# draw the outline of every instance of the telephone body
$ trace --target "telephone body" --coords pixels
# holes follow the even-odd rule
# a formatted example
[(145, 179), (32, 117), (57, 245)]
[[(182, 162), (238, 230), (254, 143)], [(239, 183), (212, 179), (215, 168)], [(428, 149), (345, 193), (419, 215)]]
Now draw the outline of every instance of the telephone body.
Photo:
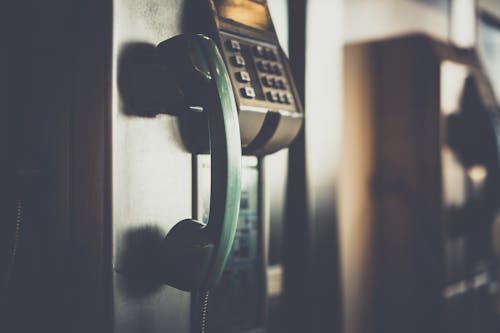
[[(291, 71), (289, 62), (279, 43), (266, 1), (262, 0), (255, 1), (251, 0), (238, 1), (230, 0), (193, 0), (193, 7), (197, 6), (198, 10), (188, 10), (188, 26), (193, 32), (206, 34), (216, 41), (225, 61), (233, 87), (239, 114), (242, 150), (245, 155), (263, 155), (275, 152), (290, 145), (301, 129), (304, 117), (302, 106)], [(198, 134), (187, 139), (194, 151), (207, 151), (205, 136)], [(195, 113), (189, 121), (192, 125), (194, 117), (197, 122)]]

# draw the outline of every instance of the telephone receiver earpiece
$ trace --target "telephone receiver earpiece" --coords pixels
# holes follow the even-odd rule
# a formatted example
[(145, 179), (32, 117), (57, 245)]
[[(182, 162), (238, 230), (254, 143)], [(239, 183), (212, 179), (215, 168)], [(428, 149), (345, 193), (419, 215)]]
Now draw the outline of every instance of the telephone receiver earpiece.
[(240, 203), (241, 173), (241, 143), (237, 110), (230, 79), (222, 57), (215, 43), (210, 39), (202, 35), (180, 35), (160, 43), (157, 48), (159, 52), (160, 62), (166, 66), (168, 72), (175, 81), (185, 105), (202, 106), (208, 122), (211, 157), (211, 182), (209, 219), (207, 225), (192, 219), (186, 219), (179, 222), (166, 235), (159, 258), (161, 275), (164, 282), (178, 289), (189, 291), (211, 289), (216, 285), (222, 274), (231, 249), (236, 229)]

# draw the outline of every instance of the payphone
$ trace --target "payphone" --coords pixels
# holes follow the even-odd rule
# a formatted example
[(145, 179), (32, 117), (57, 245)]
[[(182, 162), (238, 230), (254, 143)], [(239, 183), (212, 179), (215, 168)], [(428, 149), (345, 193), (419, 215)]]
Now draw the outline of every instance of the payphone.
[[(225, 63), (232, 85), (238, 112), (242, 151), (243, 149), (240, 211), (232, 250), (220, 283), (211, 291), (209, 300), (202, 298), (197, 310), (198, 294), (193, 296), (195, 312), (206, 311), (203, 307), (209, 304), (209, 332), (241, 332), (262, 329), (266, 327), (266, 275), (265, 226), (262, 220), (262, 197), (261, 157), (287, 147), (298, 134), (304, 118), (302, 107), (286, 56), (281, 48), (265, 1), (195, 1), (190, 4), (198, 9), (187, 12), (188, 27), (193, 33), (205, 33), (216, 41)], [(198, 219), (206, 222), (212, 212), (209, 206), (210, 171), (214, 166), (205, 154), (208, 150), (205, 114), (192, 103), (189, 108), (185, 108), (180, 115), (181, 133), (185, 145), (193, 153), (194, 183), (193, 212)], [(160, 63), (169, 58), (162, 42), (158, 47)], [(167, 68), (172, 63), (164, 62)]]
[[(345, 49), (345, 95), (346, 109), (344, 154), (357, 168), (344, 171), (343, 190), (359, 197), (358, 206), (343, 206), (346, 229), (367, 231), (362, 234), (356, 233), (357, 244), (363, 244), (364, 250), (349, 252), (349, 263), (365, 282), (363, 296), (357, 299), (349, 288), (344, 291), (360, 324), (371, 332), (472, 332), (497, 332), (498, 322), (494, 301), (499, 288), (492, 245), (492, 225), (497, 217), (500, 203), (499, 109), (475, 51), (459, 49), (426, 36), (417, 34), (377, 41), (347, 45)], [(363, 308), (369, 298), (371, 305)]]
[[(234, 245), (220, 285), (211, 291), (209, 303), (209, 332), (242, 332), (263, 330), (266, 326), (266, 239), (263, 207), (264, 183), (262, 157), (287, 147), (298, 134), (302, 126), (304, 115), (301, 103), (287, 57), (280, 46), (266, 1), (200, 0), (192, 2), (192, 10), (188, 10), (188, 30), (197, 33), (205, 33), (216, 41), (222, 54), (230, 76), (238, 109), (243, 154), (242, 173), (242, 198)], [(208, 211), (206, 205), (208, 176), (206, 156), (198, 155), (195, 159), (196, 168), (197, 206), (196, 212), (199, 218), (207, 215)], [(184, 133), (183, 137), (194, 152), (206, 152), (206, 140), (202, 131)], [(189, 111), (182, 118), (187, 128), (204, 129), (200, 113)]]
[[(44, 23), (35, 32), (21, 35), (19, 40), (27, 40), (24, 51), (41, 44), (51, 46), (38, 48), (33, 67), (45, 75), (26, 74), (23, 78), (41, 89), (30, 91), (28, 114), (43, 118), (43, 129), (33, 138), (40, 147), (42, 178), (39, 224), (46, 226), (41, 247), (47, 247), (47, 293), (52, 295), (45, 312), (65, 314), (61, 320), (51, 316), (42, 316), (51, 330), (72, 325), (80, 331), (105, 332), (189, 332), (203, 329), (209, 332), (242, 332), (265, 329), (265, 242), (261, 196), (263, 190), (262, 157), (288, 146), (300, 130), (304, 115), (286, 57), (282, 51), (265, 1), (185, 1), (179, 0), (111, 1), (76, 1), (58, 11), (63, 2), (50, 2), (41, 16), (37, 16), (37, 1), (22, 4)], [(198, 297), (185, 291), (210, 289), (208, 327), (198, 327)], [(149, 76), (140, 71), (151, 65), (161, 84), (150, 90)], [(150, 106), (160, 103), (165, 112), (150, 112), (140, 104), (151, 97)], [(223, 314), (230, 308), (235, 316), (230, 320)], [(12, 56), (13, 67), (26, 68)], [(207, 227), (191, 220), (179, 221), (188, 217), (207, 223)], [(243, 307), (240, 297), (248, 297), (249, 302)], [(12, 17), (23, 17), (24, 7)], [(142, 87), (137, 97), (132, 88)], [(133, 70), (135, 77), (126, 70), (138, 64)], [(22, 152), (12, 157), (23, 160)]]

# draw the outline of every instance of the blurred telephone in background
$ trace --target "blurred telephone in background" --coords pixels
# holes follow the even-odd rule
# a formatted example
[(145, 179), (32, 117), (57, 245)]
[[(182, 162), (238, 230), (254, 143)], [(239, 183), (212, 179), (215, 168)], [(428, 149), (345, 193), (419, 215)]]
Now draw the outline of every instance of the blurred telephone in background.
[[(477, 53), (473, 50), (461, 50), (423, 35), (410, 35), (379, 41), (347, 45), (345, 49), (345, 158), (359, 167), (345, 171), (342, 187), (359, 197), (359, 206), (345, 206), (345, 217), (351, 228), (362, 228), (367, 231), (359, 242), (366, 245), (367, 251), (353, 252), (349, 260), (373, 286), (356, 286), (372, 297), (372, 319), (355, 312), (363, 323), (372, 322), (373, 332), (498, 332), (499, 315), (496, 311), (495, 299), (498, 295), (497, 259), (493, 251), (493, 225), (498, 216), (500, 192), (500, 111), (491, 86), (480, 65)], [(347, 288), (346, 299), (354, 301), (352, 290)], [(363, 218), (356, 213), (361, 209), (369, 214)], [(366, 261), (370, 262), (372, 269), (361, 266)]]

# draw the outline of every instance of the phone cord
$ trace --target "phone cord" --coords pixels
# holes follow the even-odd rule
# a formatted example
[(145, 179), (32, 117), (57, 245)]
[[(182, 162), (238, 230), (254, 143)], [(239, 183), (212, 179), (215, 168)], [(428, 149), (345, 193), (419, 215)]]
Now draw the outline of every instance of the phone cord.
[(201, 319), (200, 332), (202, 333), (206, 333), (207, 325), (208, 317), (207, 319), (208, 311), (208, 305), (209, 291), (206, 291), (202, 293), (202, 298), (201, 296), (202, 301), (201, 312)]
[(23, 201), (18, 198), (16, 206), (16, 213), (15, 234), (14, 241), (12, 247), (9, 265), (8, 265), (5, 277), (4, 286), (5, 293), (7, 293), (8, 288), (10, 283), (11, 277), (16, 259), (18, 248), (19, 243), (21, 236), (22, 227), (23, 221)]

